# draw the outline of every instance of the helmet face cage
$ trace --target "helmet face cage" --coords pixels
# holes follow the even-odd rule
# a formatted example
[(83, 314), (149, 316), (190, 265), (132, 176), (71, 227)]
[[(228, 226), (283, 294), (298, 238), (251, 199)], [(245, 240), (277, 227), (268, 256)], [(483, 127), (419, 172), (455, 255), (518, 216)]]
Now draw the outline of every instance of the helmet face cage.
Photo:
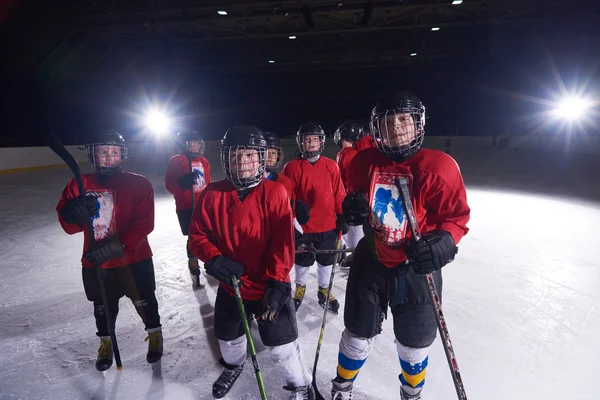
[[(312, 158), (318, 156), (323, 152), (325, 144), (325, 135), (323, 131), (317, 132), (308, 132), (298, 132), (296, 139), (297, 139), (297, 144), (299, 152), (303, 158)], [(305, 138), (311, 136), (318, 136), (320, 141), (319, 148), (311, 151), (305, 150), (304, 141), (305, 143)]]
[[(283, 154), (283, 147), (280, 145), (274, 145), (268, 144), (266, 172), (272, 172), (278, 170), (281, 166), (283, 162), (284, 155)], [(270, 157), (269, 156), (269, 150), (273, 150), (277, 152), (276, 164), (270, 166), (268, 163)]]
[[(89, 143), (85, 145), (88, 161), (90, 165), (97, 174), (110, 175), (122, 170), (122, 164), (128, 159), (128, 148), (125, 144), (109, 142), (98, 142), (94, 143)], [(104, 163), (96, 153), (100, 146), (118, 147), (120, 150), (120, 160), (117, 164), (108, 166), (106, 165), (100, 165)], [(110, 157), (110, 155), (106, 155), (105, 157)]]
[[(205, 150), (205, 143), (203, 139), (199, 138), (192, 138), (194, 139), (187, 140), (185, 143), (186, 147), (191, 154), (197, 156), (202, 156)], [(199, 150), (197, 151), (192, 151), (191, 147), (190, 146), (192, 142), (198, 142), (199, 144)]]
[(421, 147), (424, 137), (425, 113), (425, 108), (422, 104), (416, 105), (409, 104), (391, 109), (381, 109), (376, 107), (373, 111), (371, 118), (370, 127), (373, 136), (378, 149), (391, 159), (401, 161), (415, 154)]
[(252, 187), (257, 185), (263, 178), (266, 170), (267, 154), (267, 147), (263, 146), (245, 145), (230, 146), (226, 145), (221, 147), (220, 154), (222, 167), (226, 175), (226, 177), (236, 188), (241, 189)]

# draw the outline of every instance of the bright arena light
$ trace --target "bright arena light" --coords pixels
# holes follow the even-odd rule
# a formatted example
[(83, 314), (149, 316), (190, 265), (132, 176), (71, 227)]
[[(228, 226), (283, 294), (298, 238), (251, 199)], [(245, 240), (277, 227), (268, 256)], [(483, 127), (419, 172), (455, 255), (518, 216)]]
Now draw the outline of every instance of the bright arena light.
[(553, 111), (553, 115), (559, 118), (570, 120), (577, 120), (583, 117), (588, 109), (591, 107), (591, 102), (586, 99), (575, 97), (571, 97), (569, 96), (564, 99), (558, 103), (556, 107)]
[(156, 134), (161, 135), (165, 134), (170, 131), (171, 122), (169, 117), (163, 112), (159, 110), (150, 110), (147, 114), (145, 118), (145, 123), (146, 127)]

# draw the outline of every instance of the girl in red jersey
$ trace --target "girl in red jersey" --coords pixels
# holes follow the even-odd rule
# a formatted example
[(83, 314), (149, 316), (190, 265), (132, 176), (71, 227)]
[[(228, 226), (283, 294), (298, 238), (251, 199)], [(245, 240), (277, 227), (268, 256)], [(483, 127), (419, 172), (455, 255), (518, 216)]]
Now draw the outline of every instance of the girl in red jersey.
[[(400, 398), (406, 400), (420, 400), (428, 362), (428, 350), (436, 335), (436, 319), (433, 307), (430, 302), (428, 286), (423, 274), (432, 273), (440, 296), (442, 292), (441, 268), (453, 260), (457, 252), (456, 245), (468, 231), (467, 224), (470, 214), (464, 184), (457, 164), (451, 157), (437, 150), (422, 149), (425, 120), (425, 108), (419, 99), (408, 93), (402, 93), (389, 102), (377, 105), (372, 111), (371, 126), (377, 147), (360, 151), (351, 162), (348, 185), (349, 193), (343, 202), (344, 215), (349, 224), (371, 227), (356, 249), (347, 285), (344, 318), (345, 329), (342, 335), (339, 349), (337, 375), (333, 381), (332, 400), (351, 399), (353, 383), (372, 349), (375, 337), (380, 331), (389, 306), (392, 315), (397, 349), (401, 368), (400, 381)], [(399, 176), (408, 177), (417, 221), (423, 234), (418, 242), (412, 241), (405, 211), (396, 183)]]
[[(182, 153), (172, 157), (169, 161), (167, 171), (164, 179), (166, 188), (174, 196), (177, 214), (181, 229), (183, 235), (188, 236), (188, 229), (193, 211), (191, 193), (193, 184), (193, 189), (196, 203), (201, 192), (211, 182), (210, 171), (210, 166), (207, 159), (202, 156), (205, 149), (205, 143), (201, 136), (195, 131), (177, 133), (177, 139), (181, 144), (185, 145), (192, 157), (192, 171), (190, 171), (190, 166), (186, 155)], [(188, 266), (190, 273), (194, 277), (200, 275), (198, 260), (189, 249), (189, 238), (186, 246), (188, 258)], [(196, 278), (192, 280), (196, 283)]]
[(247, 313), (256, 316), (262, 342), (270, 349), (272, 361), (280, 366), (287, 383), (285, 389), (292, 392), (291, 399), (303, 400), (314, 399), (314, 393), (311, 386), (311, 375), (299, 346), (295, 308), (292, 301), (289, 274), (293, 263), (294, 247), (292, 213), (289, 196), (283, 185), (264, 179), (267, 159), (267, 143), (259, 129), (254, 126), (234, 126), (227, 131), (221, 143), (221, 164), (228, 179), (210, 184), (201, 194), (190, 225), (190, 248), (205, 264), (206, 272), (220, 281), (215, 305), (214, 330), (219, 342), (222, 357), (220, 362), (224, 370), (213, 386), (213, 396), (220, 399), (227, 394), (241, 373), (247, 354), (247, 342), (231, 282), (231, 275), (237, 275), (241, 281), (241, 296)]
[[(337, 232), (347, 233), (348, 227), (343, 220), (341, 207), (345, 192), (342, 181), (339, 168), (334, 161), (321, 155), (324, 148), (325, 134), (321, 126), (316, 123), (310, 122), (301, 126), (296, 135), (298, 149), (301, 156), (289, 162), (284, 166), (283, 173), (293, 182), (296, 198), (306, 203), (310, 209), (311, 217), (307, 224), (302, 225), (303, 235), (297, 244), (305, 243), (314, 245), (316, 249), (336, 249)], [(329, 308), (335, 313), (339, 308), (339, 302), (328, 290), (331, 271), (334, 259), (334, 254), (321, 254), (316, 255), (318, 278), (318, 300), (320, 305), (324, 305), (328, 296), (330, 297)], [(300, 306), (304, 296), (309, 275), (309, 267), (315, 263), (315, 254), (308, 253), (297, 253), (295, 258), (296, 286), (294, 297), (296, 308)]]
[[(112, 345), (94, 265), (101, 265), (103, 278), (113, 327), (117, 317), (119, 299), (125, 295), (131, 299), (147, 330), (149, 343), (147, 357), (147, 363), (157, 362), (162, 356), (163, 350), (161, 326), (155, 290), (155, 280), (151, 249), (147, 237), (154, 229), (154, 193), (150, 182), (143, 176), (122, 171), (122, 163), (127, 159), (128, 149), (122, 136), (114, 130), (99, 131), (85, 146), (89, 162), (95, 173), (82, 175), (86, 198), (80, 198), (76, 180), (72, 179), (65, 188), (56, 208), (60, 224), (67, 234), (84, 233), (84, 252), (82, 257), (84, 290), (88, 299), (93, 302), (97, 333), (101, 340), (95, 367), (100, 371), (107, 370), (112, 365), (113, 357)], [(90, 247), (91, 239), (84, 228), (84, 223), (92, 218), (95, 244)]]

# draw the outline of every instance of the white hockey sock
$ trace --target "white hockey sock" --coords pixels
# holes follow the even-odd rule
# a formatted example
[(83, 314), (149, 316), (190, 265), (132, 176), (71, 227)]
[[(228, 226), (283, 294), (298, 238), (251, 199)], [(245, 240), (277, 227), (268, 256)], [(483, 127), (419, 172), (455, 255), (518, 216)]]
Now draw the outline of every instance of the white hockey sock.
[(368, 339), (357, 336), (345, 329), (342, 334), (339, 346), (337, 374), (339, 378), (354, 381), (359, 373), (360, 369), (368, 357), (374, 345), (375, 338)]
[(332, 265), (326, 266), (320, 265), (322, 264), (317, 263), (318, 281), (318, 286), (321, 288), (327, 288), (329, 285), (331, 275)]
[(234, 366), (238, 366), (242, 364), (246, 360), (247, 354), (247, 340), (245, 335), (243, 335), (238, 338), (231, 341), (225, 341), (218, 339), (219, 343), (222, 357), (225, 362), (230, 365)]
[(362, 226), (349, 226), (349, 230), (347, 234), (347, 238), (346, 242), (348, 247), (351, 248), (356, 248), (356, 246), (360, 240), (364, 235), (363, 229)]
[(300, 346), (298, 340), (295, 340), (294, 342), (278, 346), (269, 347), (273, 363), (282, 370), (287, 384), (294, 387), (310, 385), (311, 383), (311, 372), (307, 365)]
[(295, 264), (294, 263), (295, 275), (295, 281), (296, 285), (299, 285), (306, 286), (307, 283), (309, 278), (310, 267), (306, 267)]

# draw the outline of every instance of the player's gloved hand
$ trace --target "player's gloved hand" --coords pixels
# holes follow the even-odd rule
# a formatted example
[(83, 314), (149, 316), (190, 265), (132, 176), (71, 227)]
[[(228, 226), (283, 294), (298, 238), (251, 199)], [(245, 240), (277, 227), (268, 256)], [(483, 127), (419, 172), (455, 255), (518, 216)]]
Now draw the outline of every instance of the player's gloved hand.
[(93, 265), (101, 265), (112, 259), (121, 258), (124, 254), (124, 248), (117, 236), (110, 236), (96, 242), (84, 253), (84, 257)]
[(366, 195), (362, 193), (352, 192), (345, 197), (342, 204), (343, 213), (345, 220), (349, 225), (356, 226), (363, 225), (367, 221), (369, 213), (369, 204)]
[(181, 175), (178, 179), (178, 183), (179, 187), (183, 190), (188, 190), (190, 189), (192, 185), (196, 183), (197, 175), (195, 172), (191, 172)]
[(267, 282), (265, 293), (263, 297), (263, 302), (265, 306), (265, 310), (260, 318), (260, 319), (270, 321), (272, 322), (276, 320), (280, 312), (289, 300), (291, 295), (291, 287), (290, 283), (277, 281), (277, 280), (272, 279)]
[(245, 273), (244, 267), (239, 263), (227, 257), (219, 255), (213, 258), (205, 263), (205, 268), (207, 273), (223, 283), (232, 286), (231, 275), (239, 277)]
[(452, 261), (457, 253), (458, 249), (452, 237), (449, 232), (442, 230), (435, 230), (423, 234), (420, 240), (408, 242), (405, 247), (405, 251), (410, 265), (418, 275), (424, 275), (440, 269), (447, 264)]
[(84, 198), (76, 197), (67, 201), (59, 211), (62, 218), (69, 224), (80, 225), (98, 213), (99, 209), (99, 205), (96, 196), (90, 195), (86, 195)]
[(345, 220), (344, 216), (341, 214), (336, 216), (336, 230), (337, 232), (341, 231), (343, 235), (347, 234), (349, 229), (348, 223)]
[(295, 200), (295, 204), (293, 206), (295, 210), (295, 213), (297, 221), (302, 225), (306, 225), (308, 222), (310, 218), (310, 209), (308, 205), (304, 202), (300, 200)]

